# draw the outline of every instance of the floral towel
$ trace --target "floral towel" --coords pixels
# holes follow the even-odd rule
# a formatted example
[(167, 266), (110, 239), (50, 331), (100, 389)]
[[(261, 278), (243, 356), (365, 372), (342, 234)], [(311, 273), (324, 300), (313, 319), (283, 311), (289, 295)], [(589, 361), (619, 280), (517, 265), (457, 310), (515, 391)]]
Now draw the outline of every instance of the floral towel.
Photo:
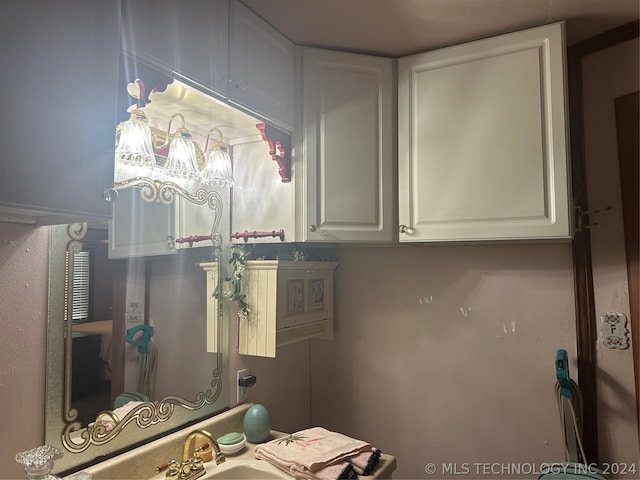
[[(318, 427), (313, 427), (266, 443), (255, 447), (254, 453), (256, 458), (268, 461), (297, 478), (304, 479), (319, 479), (356, 478), (358, 473), (366, 475), (371, 468), (376, 464), (380, 456), (380, 451), (374, 448), (369, 443)], [(350, 460), (355, 460), (353, 465)]]
[(346, 461), (331, 464), (317, 470), (311, 471), (295, 465), (286, 473), (292, 474), (297, 480), (354, 480), (358, 478), (357, 474), (350, 463)]

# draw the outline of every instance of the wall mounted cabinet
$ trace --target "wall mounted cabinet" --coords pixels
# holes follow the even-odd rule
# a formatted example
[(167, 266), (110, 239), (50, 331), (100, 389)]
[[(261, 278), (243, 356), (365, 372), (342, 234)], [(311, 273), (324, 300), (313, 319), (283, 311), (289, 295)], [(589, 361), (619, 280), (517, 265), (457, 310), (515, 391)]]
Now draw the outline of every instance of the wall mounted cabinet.
[(294, 44), (283, 35), (238, 1), (231, 1), (231, 10), (229, 68), (229, 87), (228, 96), (231, 103), (239, 106), (290, 132), (294, 130), (294, 105), (295, 53)]
[(395, 125), (394, 113), (395, 107), (394, 60), (387, 58), (304, 47), (302, 51), (302, 139), (302, 153), (296, 160), (295, 179), (298, 202), (296, 239), (303, 241), (343, 242), (348, 241), (371, 242), (391, 242), (395, 237), (396, 226), (394, 189)]
[(229, 43), (228, 38), (229, 4), (228, 0), (191, 0), (187, 2), (180, 2), (173, 0), (155, 0), (151, 2), (131, 0), (125, 0), (123, 10), (124, 37), (123, 50), (134, 57), (144, 62), (148, 62), (165, 70), (179, 79), (188, 79), (195, 83), (206, 87), (224, 96), (227, 89), (227, 71)]
[[(178, 243), (178, 239), (193, 236), (211, 236), (215, 213), (207, 204), (196, 205), (180, 197), (176, 197), (173, 203), (168, 205), (158, 202), (146, 202), (141, 198), (139, 188), (120, 190), (117, 200), (113, 204), (113, 214), (109, 224), (109, 258), (124, 258), (176, 254), (180, 249), (190, 247), (190, 243)], [(217, 189), (223, 200), (222, 220), (218, 229), (225, 239), (229, 238), (229, 198), (229, 189)], [(199, 247), (213, 246), (210, 239), (193, 244)]]
[(246, 261), (241, 289), (251, 310), (247, 318), (239, 318), (239, 354), (269, 357), (276, 357), (276, 347), (312, 338), (333, 339), (333, 275), (337, 264), (332, 262), (297, 262), (270, 260), (263, 261)]
[(565, 93), (565, 49), (563, 24), (554, 24), (399, 59), (398, 68), (399, 213), (401, 242), (536, 239), (568, 239), (571, 235), (571, 205), (569, 192), (567, 142), (568, 138)]
[(196, 0), (185, 3), (174, 0), (159, 0), (152, 2), (126, 0), (123, 14), (125, 33), (124, 51), (140, 61), (161, 67), (176, 78), (206, 91), (248, 112), (288, 130), (293, 130), (294, 98), (293, 90), (294, 76), (294, 45), (289, 40), (246, 7), (235, 0)]
[(111, 207), (102, 197), (104, 190), (113, 185), (114, 127), (117, 118), (118, 64), (120, 45), (120, 2), (106, 2), (99, 0), (65, 0), (57, 2), (24, 1), (3, 2), (0, 18), (0, 84), (2, 88), (3, 125), (0, 136), (0, 220), (38, 224), (57, 224), (110, 218)]
[[(398, 238), (402, 242), (439, 242), (548, 239), (571, 239), (572, 223), (567, 142), (566, 80), (564, 26), (563, 22), (398, 59), (396, 91), (393, 59), (312, 48), (300, 48), (300, 106), (302, 124), (296, 133), (295, 184), (295, 241), (338, 243), (343, 242), (391, 242)], [(398, 115), (394, 116), (395, 91), (398, 95)], [(398, 158), (397, 185), (394, 162)]]

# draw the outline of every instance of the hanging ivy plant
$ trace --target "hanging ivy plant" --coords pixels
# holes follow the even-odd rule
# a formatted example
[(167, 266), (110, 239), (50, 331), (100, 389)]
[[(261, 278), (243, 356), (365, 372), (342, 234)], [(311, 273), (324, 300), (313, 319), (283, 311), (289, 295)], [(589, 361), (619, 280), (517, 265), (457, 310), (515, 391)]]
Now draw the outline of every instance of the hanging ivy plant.
[[(228, 283), (228, 289), (222, 292), (223, 297), (237, 303), (238, 307), (238, 314), (242, 319), (247, 320), (250, 312), (250, 307), (246, 300), (246, 295), (241, 292), (240, 285), (243, 278), (242, 273), (245, 267), (245, 252), (243, 246), (232, 246), (229, 262), (231, 269), (231, 275), (223, 280)], [(219, 298), (219, 285), (215, 290), (213, 294), (215, 298)]]

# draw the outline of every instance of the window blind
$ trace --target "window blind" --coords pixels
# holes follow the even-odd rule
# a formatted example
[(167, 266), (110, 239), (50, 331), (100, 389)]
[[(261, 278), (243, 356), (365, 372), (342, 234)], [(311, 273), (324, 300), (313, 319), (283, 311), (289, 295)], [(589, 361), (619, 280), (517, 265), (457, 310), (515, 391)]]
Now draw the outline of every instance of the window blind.
[(72, 278), (73, 284), (70, 285), (71, 280), (70, 269), (69, 252), (67, 252), (67, 264), (65, 281), (66, 285), (65, 291), (69, 292), (71, 286), (72, 295), (72, 299), (66, 298), (67, 302), (71, 301), (72, 307), (72, 323), (79, 323), (88, 321), (89, 317), (90, 268), (90, 251), (82, 251), (74, 253), (73, 266), (73, 274)]

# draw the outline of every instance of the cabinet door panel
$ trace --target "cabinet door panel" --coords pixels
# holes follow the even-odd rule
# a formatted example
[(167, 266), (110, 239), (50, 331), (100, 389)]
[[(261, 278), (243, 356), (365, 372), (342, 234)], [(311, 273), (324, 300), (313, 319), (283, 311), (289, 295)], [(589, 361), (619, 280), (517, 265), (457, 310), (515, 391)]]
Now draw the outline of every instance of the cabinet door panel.
[(303, 53), (303, 115), (305, 155), (306, 219), (302, 220), (306, 240), (351, 241), (391, 241), (393, 237), (393, 150), (392, 59), (314, 49), (305, 49)]
[(232, 1), (229, 64), (229, 100), (249, 110), (289, 131), (293, 131), (294, 119), (294, 44), (238, 1)]
[(278, 297), (277, 308), (277, 329), (287, 328), (295, 325), (305, 323), (305, 315), (307, 311), (306, 304), (308, 296), (306, 281), (299, 271), (295, 270), (283, 270), (278, 271), (278, 289), (277, 293)]
[(0, 83), (2, 90), (2, 109), (4, 117), (0, 137), (0, 211), (10, 208), (23, 209), (42, 223), (62, 223), (109, 218), (111, 206), (101, 196), (105, 189), (113, 185), (114, 131), (116, 122), (120, 16), (119, 2), (107, 2), (95, 0), (66, 0), (58, 2), (25, 1), (3, 2), (0, 18)]
[(399, 190), (400, 222), (413, 230), (401, 235), (401, 241), (421, 241), (534, 238), (568, 238), (570, 234), (564, 64), (564, 42), (561, 23), (404, 58), (399, 60)]
[(192, 0), (185, 2), (174, 0), (156, 0), (149, 2), (126, 0), (124, 4), (125, 37), (124, 50), (142, 60), (157, 64), (176, 74), (181, 79), (187, 79), (213, 90), (226, 97), (227, 87), (228, 39), (228, 23), (229, 7), (228, 0)]
[(109, 223), (109, 258), (124, 258), (176, 253), (173, 242), (174, 226), (174, 206), (161, 203), (151, 203), (143, 201), (137, 188), (120, 190), (117, 200), (113, 204), (113, 216)]
[(307, 314), (304, 323), (314, 322), (333, 318), (333, 270), (321, 270), (312, 270), (306, 273), (306, 306)]

